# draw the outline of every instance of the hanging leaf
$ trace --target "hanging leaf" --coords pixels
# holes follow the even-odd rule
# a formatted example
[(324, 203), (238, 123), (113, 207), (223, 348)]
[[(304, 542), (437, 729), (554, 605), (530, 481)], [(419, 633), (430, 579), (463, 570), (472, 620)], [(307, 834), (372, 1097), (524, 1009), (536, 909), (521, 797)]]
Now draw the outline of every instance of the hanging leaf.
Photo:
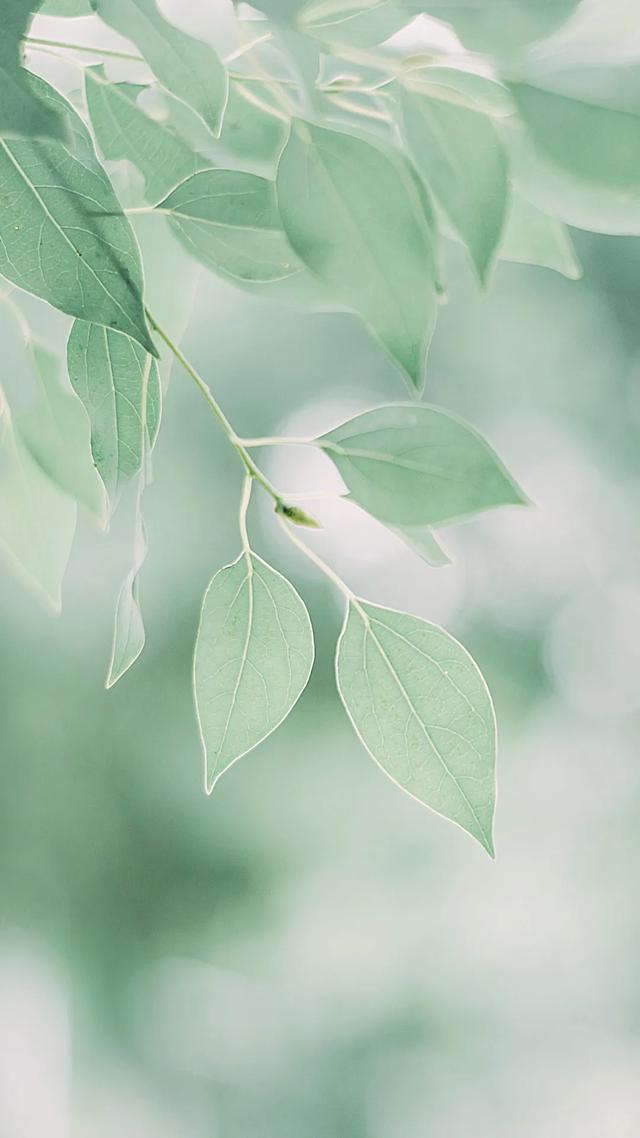
[(145, 631), (139, 599), (139, 574), (147, 555), (147, 545), (145, 529), (141, 511), (141, 492), (144, 485), (144, 471), (140, 474), (141, 484), (136, 499), (136, 506), (134, 526), (134, 541), (133, 564), (124, 581), (118, 596), (115, 618), (111, 657), (105, 686), (108, 690), (121, 678), (136, 661), (142, 652), (145, 642)]
[(405, 88), (401, 96), (403, 125), (407, 141), (417, 167), (436, 200), (456, 232), (468, 249), (480, 281), (486, 281), (503, 228), (508, 195), (507, 166), (501, 142), (490, 119), (477, 111), (429, 98)]
[(446, 552), (439, 543), (429, 526), (392, 526), (387, 523), (387, 528), (399, 537), (428, 564), (434, 567), (441, 567), (451, 564), (451, 560)]
[(541, 209), (581, 228), (615, 234), (640, 234), (640, 114), (600, 106), (526, 84), (512, 83), (510, 87), (526, 130), (505, 127), (505, 137), (511, 148), (515, 180), (529, 199)]
[(279, 209), (289, 240), (301, 260), (321, 279), (334, 298), (336, 305), (358, 313), (404, 374), (413, 390), (422, 389), (426, 356), (436, 319), (436, 270), (433, 233), (410, 169), (401, 155), (342, 133), (296, 120), (278, 166), (277, 183)]
[(283, 230), (277, 207), (273, 182), (252, 174), (230, 170), (207, 170), (196, 174), (179, 185), (157, 208), (169, 216), (173, 229), (189, 252), (207, 268), (235, 284), (259, 293), (314, 307), (325, 301), (324, 291), (294, 253)]
[(542, 266), (556, 271), (571, 279), (580, 279), (582, 271), (566, 227), (555, 218), (541, 212), (528, 202), (521, 194), (514, 191), (511, 195), (508, 219), (498, 253), (499, 259), (508, 261)]
[(155, 204), (171, 189), (190, 175), (211, 164), (208, 159), (194, 152), (167, 124), (153, 119), (137, 104), (138, 97), (147, 88), (129, 83), (111, 83), (106, 79), (102, 66), (85, 69), (85, 92), (90, 119), (99, 148), (106, 159), (114, 161), (126, 159), (139, 170), (145, 181), (145, 198), (151, 204)]
[(444, 630), (417, 617), (354, 599), (349, 603), (337, 650), (336, 673), (339, 693), (358, 736), (374, 760), (399, 787), (476, 838), (493, 858), (494, 854), (492, 831), (495, 796), (496, 727), (492, 700), (479, 669), (463, 647)]
[(76, 522), (76, 506), (68, 497), (60, 492), (34, 460), (14, 430), (7, 407), (0, 392), (0, 544), (12, 565), (35, 589), (40, 598), (56, 612), (60, 612), (62, 582), (71, 550)]
[(480, 511), (504, 504), (522, 504), (527, 501), (494, 452), (478, 432), (454, 415), (429, 405), (385, 405), (357, 416), (316, 440), (336, 465), (354, 500), (363, 508), (379, 519), (402, 527), (440, 524), (461, 519)]
[(289, 582), (254, 553), (248, 552), (214, 576), (205, 594), (195, 651), (194, 686), (197, 714), (206, 760), (205, 787), (210, 794), (219, 778), (229, 766), (267, 737), (288, 715), (307, 683), (313, 662), (313, 638), (309, 616), (302, 600)]
[(108, 25), (137, 46), (156, 77), (171, 93), (196, 111), (215, 135), (219, 133), (227, 99), (228, 87), (227, 73), (215, 52), (209, 45), (185, 33), (163, 18), (154, 0), (92, 0), (92, 7)]
[(93, 460), (105, 486), (113, 511), (123, 487), (142, 467), (145, 452), (153, 448), (159, 425), (161, 406), (160, 387), (156, 362), (130, 338), (86, 322), (75, 321), (68, 342), (67, 362), (70, 380), (89, 417)]
[(59, 382), (59, 362), (56, 356), (38, 344), (30, 344), (29, 352), (38, 384), (38, 399), (32, 407), (16, 416), (15, 427), (22, 441), (42, 470), (58, 488), (87, 509), (102, 526), (106, 519), (104, 491), (91, 458), (89, 423), (85, 412), (77, 396), (64, 389)]
[(68, 126), (69, 142), (0, 139), (0, 225), (4, 241), (0, 244), (0, 273), (19, 286), (69, 314), (128, 333), (156, 355), (145, 320), (142, 298), (142, 273), (137, 244), (106, 175), (97, 160), (88, 131), (72, 107), (44, 81), (31, 76), (33, 88), (45, 102), (63, 113)]
[(3, 0), (1, 17), (2, 25), (0, 36), (0, 136), (24, 136), (28, 137), (66, 139), (66, 120), (58, 107), (42, 98), (37, 86), (33, 84), (31, 74), (21, 66), (22, 52), (22, 42), (28, 31), (34, 13), (40, 6), (39, 0)]

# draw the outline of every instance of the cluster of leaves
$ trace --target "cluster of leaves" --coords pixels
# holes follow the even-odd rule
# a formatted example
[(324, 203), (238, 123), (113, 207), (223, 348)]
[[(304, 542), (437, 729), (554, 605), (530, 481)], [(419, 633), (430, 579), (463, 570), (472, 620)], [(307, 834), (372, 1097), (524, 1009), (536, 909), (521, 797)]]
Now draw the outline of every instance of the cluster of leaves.
[[(243, 464), (246, 477), (240, 513), (241, 556), (214, 576), (205, 595), (195, 652), (194, 685), (209, 791), (224, 771), (283, 722), (307, 683), (313, 660), (313, 634), (305, 605), (291, 584), (252, 551), (245, 522), (250, 490), (256, 483), (270, 495), (286, 532), (346, 595), (346, 615), (335, 661), (339, 693), (361, 741), (378, 764), (405, 791), (471, 833), (492, 854), (496, 735), (492, 702), (479, 670), (461, 645), (435, 624), (358, 599), (291, 529), (314, 522), (274, 488), (251, 456), (252, 446), (288, 440), (239, 440), (207, 385), (146, 306), (140, 250), (127, 212), (164, 216), (189, 255), (238, 288), (301, 308), (354, 313), (387, 354), (414, 395), (420, 394), (443, 285), (445, 243), (460, 242), (482, 287), (498, 259), (541, 265), (575, 278), (580, 271), (565, 224), (612, 233), (640, 233), (640, 116), (628, 67), (599, 65), (590, 48), (601, 34), (609, 4), (578, 5), (577, 0), (505, 0), (499, 5), (467, 1), (375, 0), (266, 0), (237, 14), (238, 49), (225, 57), (169, 22), (152, 0), (5, 0), (0, 55), (0, 273), (7, 283), (4, 299), (16, 309), (11, 288), (27, 291), (74, 318), (66, 355), (71, 389), (59, 382), (57, 361), (43, 346), (28, 344), (40, 392), (34, 406), (12, 417), (5, 396), (0, 401), (0, 542), (40, 591), (57, 608), (79, 503), (105, 525), (128, 482), (138, 483), (134, 559), (118, 599), (109, 686), (137, 659), (145, 642), (137, 580), (147, 551), (140, 505), (161, 416), (160, 348), (171, 353), (199, 387)], [(447, 563), (432, 528), (525, 499), (491, 448), (470, 426), (440, 408), (416, 402), (380, 406), (307, 443), (323, 450), (344, 480), (350, 499), (406, 540), (431, 566)], [(94, 15), (130, 42), (122, 52), (28, 36), (35, 10), (59, 17)], [(24, 66), (24, 51), (70, 51), (77, 62), (102, 53), (101, 63), (80, 63), (84, 87), (73, 104)], [(123, 159), (140, 173), (144, 199), (125, 213), (112, 181)], [(107, 68), (113, 55), (147, 69), (149, 82), (113, 81)], [(451, 46), (423, 50), (428, 38)]]

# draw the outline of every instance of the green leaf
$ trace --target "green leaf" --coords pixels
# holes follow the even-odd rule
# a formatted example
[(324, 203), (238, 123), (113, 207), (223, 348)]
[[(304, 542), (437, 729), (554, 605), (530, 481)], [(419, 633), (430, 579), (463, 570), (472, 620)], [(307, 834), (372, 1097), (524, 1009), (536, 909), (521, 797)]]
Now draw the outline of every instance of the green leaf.
[(397, 535), (427, 563), (433, 567), (441, 567), (451, 564), (451, 560), (446, 552), (439, 543), (429, 526), (393, 526), (387, 524), (387, 528)]
[(494, 452), (477, 431), (453, 414), (429, 405), (398, 404), (383, 406), (357, 416), (316, 440), (336, 465), (354, 500), (377, 518), (397, 526), (419, 526), (439, 524), (461, 519), (480, 511), (504, 504), (522, 504), (527, 501)]
[(296, 121), (278, 166), (277, 191), (280, 212), (289, 240), (299, 257), (323, 282), (334, 298), (335, 305), (358, 313), (401, 370), (414, 390), (422, 389), (425, 364), (436, 316), (436, 269), (433, 232), (408, 163), (398, 153), (345, 134)]
[(307, 683), (313, 662), (313, 638), (309, 616), (302, 600), (289, 582), (254, 553), (247, 553), (215, 574), (205, 594), (196, 645), (194, 667), (194, 685), (197, 714), (206, 760), (205, 786), (208, 794), (228, 767), (267, 737), (288, 715)]
[(526, 45), (551, 34), (569, 17), (578, 4), (577, 0), (502, 0), (498, 3), (488, 0), (431, 0), (423, 5), (422, 0), (400, 0), (408, 10), (417, 13), (427, 10), (429, 15), (452, 25), (466, 48), (475, 52), (486, 53), (508, 58), (518, 54)]
[(22, 441), (42, 470), (61, 490), (87, 509), (101, 525), (106, 521), (104, 491), (91, 458), (89, 423), (85, 412), (77, 396), (66, 390), (58, 382), (59, 368), (58, 358), (46, 349), (37, 344), (31, 344), (29, 350), (39, 389), (37, 403), (15, 417), (15, 428)]
[(42, 99), (63, 114), (68, 126), (69, 142), (0, 139), (0, 226), (3, 238), (0, 248), (0, 273), (19, 286), (69, 314), (128, 333), (156, 355), (145, 320), (142, 298), (143, 280), (138, 248), (132, 231), (121, 209), (105, 172), (97, 161), (88, 131), (72, 107), (45, 82), (32, 76), (30, 80)]
[(542, 266), (556, 271), (571, 279), (581, 278), (582, 270), (566, 228), (560, 221), (540, 211), (516, 191), (512, 192), (507, 224), (498, 252), (498, 259), (515, 262)]
[[(287, 139), (288, 125), (282, 118), (266, 112), (255, 101), (255, 84), (251, 82), (244, 83), (239, 79), (234, 79), (230, 85), (229, 97), (218, 142), (227, 160), (220, 164), (228, 164), (229, 157), (234, 156), (242, 162), (243, 167), (251, 167), (255, 173), (274, 175), (278, 159)], [(265, 99), (261, 90), (259, 96), (261, 104)]]
[(49, 16), (74, 18), (87, 16), (93, 14), (93, 9), (89, 0), (45, 0), (40, 9), (41, 14)]
[[(147, 555), (147, 544), (145, 530), (141, 512), (140, 492), (137, 496), (136, 508), (133, 564), (124, 581), (117, 600), (111, 656), (105, 687), (109, 689), (117, 682), (136, 661), (142, 652), (145, 642), (145, 632), (139, 600), (139, 574)], [(144, 471), (140, 476), (144, 486)]]
[(190, 175), (211, 164), (208, 159), (196, 153), (165, 123), (159, 122), (147, 115), (137, 102), (138, 96), (147, 88), (129, 83), (110, 83), (105, 77), (102, 66), (85, 69), (85, 88), (87, 105), (93, 129), (99, 148), (106, 159), (116, 161), (124, 159), (132, 163), (144, 176), (146, 200), (155, 205), (167, 192)]
[(336, 671), (339, 694), (358, 736), (374, 760), (402, 790), (473, 835), (493, 858), (492, 826), (495, 803), (496, 724), (492, 700), (479, 669), (464, 648), (444, 630), (420, 618), (354, 599), (349, 603), (337, 650)]
[(196, 174), (179, 185), (158, 207), (169, 215), (173, 229), (189, 252), (207, 268), (237, 285), (284, 299), (286, 288), (299, 303), (319, 301), (324, 296), (322, 288), (309, 274), (292, 249), (282, 228), (276, 202), (274, 183), (257, 175), (231, 170), (207, 170)]
[(389, 0), (368, 0), (313, 0), (303, 8), (298, 20), (299, 27), (307, 34), (329, 45), (364, 46), (374, 46), (381, 43), (405, 26), (411, 18), (399, 5)]
[(65, 120), (58, 107), (41, 98), (39, 90), (31, 81), (31, 75), (21, 66), (22, 42), (28, 31), (34, 13), (40, 6), (38, 0), (3, 0), (2, 8), (0, 40), (0, 136), (18, 135), (32, 137), (65, 139), (66, 135)]
[(227, 99), (228, 87), (227, 73), (215, 52), (209, 45), (188, 35), (164, 19), (153, 0), (92, 0), (93, 7), (107, 24), (137, 46), (157, 78), (170, 92), (195, 110), (215, 135), (219, 132)]
[(91, 428), (91, 446), (94, 462), (104, 484), (113, 510), (123, 487), (142, 467), (145, 453), (152, 449), (159, 428), (161, 401), (157, 364), (133, 340), (125, 336), (83, 321), (75, 321), (69, 337), (67, 359), (70, 380), (89, 417)]
[(515, 181), (532, 202), (546, 212), (557, 215), (564, 221), (585, 229), (616, 234), (640, 234), (640, 114), (600, 106), (526, 84), (512, 83), (510, 88), (527, 131), (505, 130), (505, 137), (511, 144)]
[(405, 135), (417, 167), (436, 200), (456, 232), (468, 249), (480, 281), (486, 281), (503, 228), (508, 195), (507, 164), (500, 139), (490, 119), (477, 111), (426, 97), (406, 88), (402, 93), (402, 115)]
[(449, 67), (436, 64), (420, 64), (420, 57), (414, 57), (414, 61), (407, 61), (404, 82), (414, 92), (483, 113), (494, 117), (501, 118), (514, 113), (515, 108), (509, 92), (505, 85), (493, 78), (456, 67)]
[(14, 567), (34, 588), (41, 599), (56, 612), (60, 612), (62, 582), (71, 550), (76, 522), (76, 506), (68, 497), (60, 492), (34, 460), (14, 430), (7, 408), (0, 394), (0, 544)]

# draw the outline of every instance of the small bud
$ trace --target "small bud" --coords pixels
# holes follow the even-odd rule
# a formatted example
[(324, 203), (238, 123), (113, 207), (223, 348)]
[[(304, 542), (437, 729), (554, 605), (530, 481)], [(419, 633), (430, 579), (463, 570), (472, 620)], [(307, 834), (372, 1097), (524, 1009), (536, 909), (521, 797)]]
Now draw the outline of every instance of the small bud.
[(277, 514), (284, 517), (294, 524), (310, 528), (322, 528), (317, 521), (298, 507), (287, 504), (283, 502), (277, 502), (275, 509)]

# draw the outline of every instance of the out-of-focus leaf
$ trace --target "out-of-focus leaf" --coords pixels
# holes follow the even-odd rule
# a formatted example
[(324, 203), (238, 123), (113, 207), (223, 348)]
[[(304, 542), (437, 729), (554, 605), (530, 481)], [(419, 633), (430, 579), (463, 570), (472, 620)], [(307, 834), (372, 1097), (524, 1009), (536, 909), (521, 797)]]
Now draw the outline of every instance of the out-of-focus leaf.
[(451, 24), (466, 48), (472, 51), (508, 58), (517, 55), (529, 44), (551, 34), (567, 20), (577, 6), (579, 0), (474, 0), (431, 0), (424, 4), (419, 0), (399, 0), (408, 11), (417, 14), (426, 10), (429, 16)]
[(510, 145), (515, 180), (533, 203), (570, 224), (586, 229), (617, 234), (640, 234), (640, 114), (612, 109), (525, 84), (513, 83), (510, 87), (526, 129), (505, 129), (505, 137)]
[(227, 156), (236, 156), (243, 166), (261, 174), (275, 174), (278, 158), (287, 140), (288, 124), (283, 119), (265, 111), (261, 106), (265, 101), (261, 90), (256, 91), (256, 83), (236, 79), (231, 82), (228, 101), (219, 141)]
[(402, 94), (402, 115), (405, 134), (415, 162), (431, 192), (469, 252), (478, 276), (482, 282), (486, 281), (503, 228), (508, 196), (507, 166), (502, 144), (490, 118), (474, 110), (429, 98), (406, 88)]
[(195, 110), (215, 135), (219, 132), (228, 94), (228, 81), (226, 71), (215, 52), (209, 45), (185, 33), (163, 18), (154, 0), (92, 0), (92, 6), (106, 23), (137, 46), (159, 81), (173, 94)]
[(426, 357), (435, 322), (436, 296), (436, 271), (434, 238), (412, 175), (401, 154), (341, 133), (296, 120), (278, 167), (277, 188), (279, 209), (289, 241), (302, 261), (321, 279), (335, 299), (335, 305), (358, 313), (404, 374), (413, 390), (422, 389)]
[(515, 109), (510, 93), (505, 85), (495, 79), (459, 68), (431, 64), (426, 66), (413, 67), (406, 72), (405, 83), (414, 92), (496, 117), (501, 118), (513, 113)]
[(170, 189), (198, 170), (211, 164), (208, 159), (196, 153), (165, 123), (161, 123), (146, 114), (136, 101), (145, 87), (128, 83), (110, 83), (105, 77), (103, 68), (99, 66), (85, 69), (85, 90), (90, 119), (99, 148), (106, 159), (115, 161), (125, 159), (138, 168), (145, 180), (145, 197), (149, 203), (156, 204)]
[(142, 296), (143, 282), (139, 253), (132, 230), (119, 205), (107, 175), (96, 158), (88, 131), (72, 107), (45, 82), (31, 75), (30, 82), (40, 98), (63, 115), (68, 127), (68, 144), (53, 140), (0, 139), (0, 227), (3, 239), (0, 248), (0, 272), (17, 285), (71, 315), (128, 333), (155, 355), (144, 314)]
[(101, 525), (106, 521), (105, 494), (91, 457), (89, 420), (77, 396), (64, 389), (59, 382), (59, 362), (56, 356), (38, 344), (31, 344), (29, 351), (38, 381), (38, 399), (32, 407), (16, 416), (15, 427), (22, 441), (43, 471), (57, 487), (87, 509)]
[(571, 279), (577, 279), (583, 274), (565, 225), (557, 219), (542, 212), (532, 205), (519, 193), (512, 191), (507, 222), (498, 253), (499, 260), (543, 266), (556, 271)]
[(496, 724), (491, 697), (477, 665), (462, 646), (440, 627), (413, 616), (354, 599), (349, 603), (337, 650), (336, 667), (338, 691), (358, 736), (374, 760), (397, 785), (426, 806), (460, 826), (478, 840), (490, 856), (494, 855), (492, 829), (495, 799)]
[(523, 495), (494, 452), (478, 432), (452, 414), (428, 405), (395, 404), (381, 407), (357, 416), (321, 437), (317, 442), (334, 462), (355, 501), (374, 516), (396, 526), (427, 526), (453, 521), (499, 505), (525, 503)]
[(32, 83), (30, 74), (21, 66), (22, 42), (28, 31), (34, 13), (39, 8), (41, 0), (3, 0), (1, 15), (0, 46), (0, 136), (19, 136), (64, 139), (66, 135), (66, 125), (64, 116), (55, 104), (42, 98), (37, 86)]
[(10, 562), (32, 585), (42, 600), (55, 611), (60, 611), (62, 582), (69, 557), (76, 525), (76, 506), (67, 495), (60, 492), (35, 461), (15, 431), (6, 405), (0, 392), (0, 543)]
[(49, 16), (74, 18), (87, 16), (92, 14), (93, 9), (89, 0), (45, 0), (40, 9), (41, 14)]
[(425, 561), (433, 567), (442, 567), (451, 563), (451, 559), (439, 543), (430, 527), (405, 525), (401, 526), (395, 526), (387, 524), (387, 528), (399, 537)]
[(297, 22), (307, 35), (312, 36), (328, 45), (374, 46), (381, 43), (406, 25), (412, 17), (400, 5), (390, 0), (313, 0), (304, 7)]
[(288, 715), (307, 683), (314, 656), (312, 629), (306, 607), (293, 586), (279, 573), (253, 553), (248, 552), (214, 576), (205, 594), (195, 652), (194, 687), (198, 720), (206, 759), (205, 784), (208, 794), (226, 769), (268, 736)]
[(68, 344), (68, 365), (69, 377), (89, 416), (93, 459), (107, 491), (112, 511), (115, 506), (122, 488), (142, 467), (145, 455), (153, 446), (159, 425), (161, 408), (160, 388), (156, 362), (130, 338), (86, 322), (76, 320), (71, 331)]
[(133, 563), (122, 585), (117, 599), (111, 657), (105, 686), (110, 689), (138, 659), (143, 650), (145, 642), (145, 632), (139, 598), (139, 574), (147, 555), (147, 545), (145, 529), (141, 511), (141, 490), (144, 483), (144, 470), (138, 475), (142, 483), (137, 497), (135, 518)]

